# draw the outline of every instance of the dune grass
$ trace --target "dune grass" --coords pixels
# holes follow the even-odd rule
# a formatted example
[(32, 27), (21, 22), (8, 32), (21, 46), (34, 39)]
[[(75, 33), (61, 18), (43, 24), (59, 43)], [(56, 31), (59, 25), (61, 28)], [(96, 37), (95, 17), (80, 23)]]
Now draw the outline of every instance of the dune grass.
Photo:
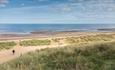
[(85, 46), (81, 45), (82, 46), (78, 45), (74, 45), (68, 46), (62, 48), (46, 49), (42, 50), (29, 53), (22, 56), (16, 59), (4, 64), (0, 65), (0, 70), (115, 70), (115, 42), (103, 42), (99, 43), (95, 43), (86, 45)]
[(46, 39), (47, 40), (31, 40), (21, 41), (20, 44), (22, 46), (32, 46), (45, 45), (50, 45), (51, 41)]
[(62, 39), (58, 38), (56, 38), (51, 40), (54, 42), (58, 42)]
[(66, 38), (66, 43), (74, 44), (75, 43), (83, 43), (92, 42), (105, 41), (110, 41), (115, 39), (115, 35), (113, 34), (99, 34), (95, 35), (91, 35), (87, 36), (76, 37), (72, 37)]
[(9, 49), (15, 46), (17, 44), (14, 42), (0, 42), (0, 50), (7, 49)]

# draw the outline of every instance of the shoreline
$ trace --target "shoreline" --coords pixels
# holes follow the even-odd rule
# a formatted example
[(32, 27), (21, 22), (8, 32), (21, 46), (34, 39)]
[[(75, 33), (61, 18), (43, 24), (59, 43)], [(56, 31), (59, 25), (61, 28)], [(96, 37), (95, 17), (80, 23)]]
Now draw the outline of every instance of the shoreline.
[(48, 32), (46, 32), (40, 33), (42, 32), (35, 33), (31, 34), (33, 33), (29, 34), (0, 34), (0, 41), (9, 40), (16, 40), (27, 39), (31, 39), (44, 38), (50, 38), (63, 37), (76, 37), (80, 36), (89, 35), (102, 34), (115, 34), (115, 32), (85, 32), (71, 31), (63, 31), (59, 32), (50, 32), (52, 33)]
[[(0, 51), (0, 59), (1, 57), (0, 62), (0, 64), (2, 64), (12, 60), (16, 58), (20, 57), (20, 55), (24, 55), (25, 54), (33, 51), (40, 50), (48, 48), (59, 48), (64, 47), (70, 45), (70, 44), (65, 42), (64, 38), (73, 37), (73, 38), (75, 37), (86, 36), (90, 35), (91, 36), (99, 34), (106, 34), (104, 35), (111, 34), (111, 35), (114, 34), (115, 36), (115, 33), (113, 32), (62, 32), (60, 33), (60, 32), (52, 35), (42, 34), (44, 35), (38, 34), (33, 34), (22, 36), (15, 35), (9, 34), (11, 35), (5, 35), (7, 36), (6, 38), (4, 34), (3, 36), (5, 37), (0, 37), (0, 42), (4, 42), (8, 41), (6, 42), (10, 41), (14, 41), (17, 45), (13, 47), (12, 48), (7, 50), (7, 49)], [(46, 39), (50, 40), (53, 39), (57, 39), (55, 38), (60, 38), (62, 39), (58, 42), (53, 42), (49, 45), (45, 45), (41, 46), (43, 45), (34, 46), (30, 46), (26, 47), (22, 46), (19, 44), (21, 40), (22, 41), (35, 39), (39, 39), (41, 40)], [(16, 54), (15, 55), (11, 55), (12, 53), (10, 52), (14, 49), (16, 50)], [(94, 41), (91, 42), (94, 43)], [(108, 41), (103, 41), (106, 42)], [(99, 42), (101, 42), (100, 40)], [(89, 41), (88, 43), (90, 43)]]

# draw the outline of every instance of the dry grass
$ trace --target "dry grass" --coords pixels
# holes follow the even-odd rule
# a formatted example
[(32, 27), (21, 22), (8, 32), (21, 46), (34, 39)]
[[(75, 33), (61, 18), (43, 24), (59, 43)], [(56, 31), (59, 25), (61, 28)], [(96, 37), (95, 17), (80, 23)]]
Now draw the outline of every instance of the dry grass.
[(6, 49), (10, 49), (14, 47), (16, 44), (15, 42), (0, 42), (0, 50)]
[(50, 45), (51, 41), (46, 39), (47, 40), (33, 40), (21, 41), (20, 44), (22, 46), (32, 46), (45, 45)]
[(67, 46), (62, 48), (48, 49), (44, 49), (44, 50), (32, 52), (24, 55), (16, 59), (4, 64), (0, 65), (0, 69), (3, 70), (115, 70), (115, 42), (106, 42), (96, 43), (96, 42), (92, 44), (88, 44), (84, 46), (82, 45)]
[(91, 35), (87, 36), (76, 37), (72, 37), (66, 38), (66, 43), (72, 44), (77, 43), (87, 43), (92, 42), (105, 41), (110, 41), (115, 39), (115, 35), (109, 34), (99, 34), (95, 35)]

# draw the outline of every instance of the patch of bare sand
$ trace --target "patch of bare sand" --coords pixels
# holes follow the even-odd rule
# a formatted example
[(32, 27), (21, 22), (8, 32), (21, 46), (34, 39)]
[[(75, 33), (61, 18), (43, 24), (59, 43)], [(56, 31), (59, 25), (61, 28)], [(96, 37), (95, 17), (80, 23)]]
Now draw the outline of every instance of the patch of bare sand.
[[(37, 50), (46, 49), (44, 48), (49, 48), (62, 47), (67, 45), (65, 44), (60, 44), (54, 45), (56, 44), (52, 45), (54, 44), (50, 45), (40, 46), (35, 46), (23, 47), (18, 45), (15, 47), (11, 49), (2, 51), (0, 53), (0, 64), (1, 64), (14, 59), (21, 56), (22, 55), (26, 53), (31, 52)], [(15, 54), (13, 56), (12, 50), (14, 49), (15, 50)]]
[[(31, 39), (31, 37), (29, 38), (22, 38), (18, 39), (14, 38), (7, 39), (7, 38), (1, 41), (13, 41), (17, 42), (17, 46), (11, 49), (7, 50), (0, 51), (0, 64), (1, 64), (14, 59), (21, 56), (22, 55), (26, 53), (31, 52), (37, 50), (46, 49), (44, 48), (49, 48), (62, 47), (67, 45), (62, 39), (60, 42), (56, 43), (52, 43), (51, 45), (41, 46), (35, 46), (23, 47), (19, 45), (19, 41), (22, 40), (30, 40)], [(100, 34), (100, 33), (84, 33), (86, 32), (82, 33), (77, 33), (79, 32), (72, 34), (71, 33), (67, 34), (58, 34), (55, 36), (50, 37), (40, 38), (37, 36), (32, 38), (32, 39), (50, 39), (50, 40), (54, 38), (63, 38), (70, 37), (74, 37), (78, 36), (76, 37), (82, 36), (91, 35)], [(13, 56), (12, 50), (14, 49), (16, 51), (14, 55)], [(103, 33), (105, 34), (113, 34), (115, 33)], [(101, 35), (102, 34), (103, 34), (102, 32)]]

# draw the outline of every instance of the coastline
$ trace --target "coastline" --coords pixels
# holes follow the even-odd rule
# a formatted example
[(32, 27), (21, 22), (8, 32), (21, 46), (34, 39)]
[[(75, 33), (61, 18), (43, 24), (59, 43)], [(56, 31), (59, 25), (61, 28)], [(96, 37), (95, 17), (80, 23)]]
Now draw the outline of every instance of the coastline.
[[(13, 47), (7, 50), (8, 49), (4, 50), (1, 50), (0, 52), (1, 56), (0, 54), (1, 59), (0, 60), (0, 64), (5, 63), (16, 58), (20, 57), (20, 55), (23, 55), (29, 52), (36, 51), (36, 50), (40, 50), (48, 48), (59, 48), (67, 46), (71, 44), (72, 43), (69, 43), (65, 42), (65, 37), (67, 40), (67, 38), (82, 37), (82, 40), (84, 37), (90, 36), (91, 36), (95, 38), (95, 35), (97, 35), (97, 36), (102, 34), (102, 36), (100, 37), (104, 38), (102, 37), (104, 33), (104, 35), (111, 35), (113, 34), (114, 36), (115, 34), (114, 32), (75, 32), (71, 31), (73, 32), (69, 31), (71, 32), (65, 31), (67, 32), (56, 32), (49, 34), (51, 33), (46, 34), (48, 33), (45, 33), (41, 34), (43, 33), (31, 34), (24, 35), (18, 34), (6, 34), (0, 35), (0, 42), (13, 42), (13, 40), (16, 44), (17, 45)], [(52, 44), (48, 45), (45, 45), (41, 46), (43, 45), (33, 46), (28, 46), (26, 47), (22, 46), (18, 43), (20, 43), (20, 41), (35, 40), (33, 39), (38, 40), (45, 40), (47, 39), (53, 42), (50, 43)], [(17, 52), (14, 57), (14, 55), (11, 56), (11, 53), (12, 49), (15, 49)], [(60, 38), (62, 39), (58, 42), (56, 42), (52, 41), (53, 39), (57, 39)], [(101, 42), (100, 39), (98, 39), (100, 43)], [(95, 42), (95, 39), (94, 42), (92, 41), (91, 43), (94, 43)], [(104, 42), (108, 42), (109, 40), (108, 41), (104, 41)], [(79, 42), (76, 43), (80, 44)], [(98, 41), (96, 41), (96, 42), (98, 43)], [(81, 36), (85, 36), (83, 37)], [(112, 39), (111, 41), (113, 41)], [(85, 42), (84, 44), (86, 44)], [(7, 55), (4, 55), (5, 54)]]
[(52, 32), (44, 31), (42, 32), (41, 30), (40, 32), (36, 32), (27, 34), (20, 34), (16, 33), (10, 34), (0, 34), (0, 41), (9, 40), (17, 40), (26, 39), (30, 39), (43, 38), (54, 38), (67, 37), (71, 37), (84, 36), (89, 35), (102, 34), (115, 34), (115, 32), (86, 32), (72, 31), (62, 31)]

